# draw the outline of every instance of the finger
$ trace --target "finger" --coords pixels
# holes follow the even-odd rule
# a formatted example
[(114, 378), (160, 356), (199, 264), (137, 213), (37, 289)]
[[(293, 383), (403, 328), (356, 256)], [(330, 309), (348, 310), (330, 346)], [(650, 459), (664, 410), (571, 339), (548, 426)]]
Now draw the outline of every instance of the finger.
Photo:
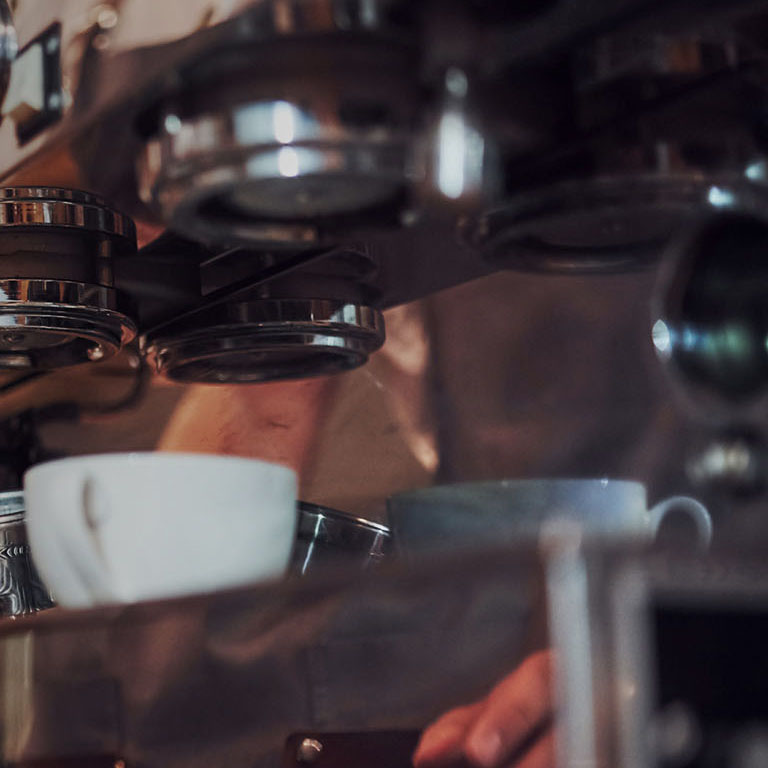
[(550, 652), (540, 652), (527, 658), (520, 667), (497, 686), (487, 698), (486, 705), (468, 732), (465, 744), (465, 755), (470, 762), (480, 768), (491, 768), (503, 764), (504, 760), (534, 735), (535, 731), (548, 722), (553, 712), (553, 700), (551, 690), (552, 656)]
[(556, 747), (554, 730), (550, 728), (542, 738), (538, 739), (528, 751), (524, 754), (522, 758), (510, 765), (509, 768), (556, 768)]
[(442, 765), (459, 759), (463, 754), (464, 741), (468, 730), (475, 721), (485, 702), (480, 701), (474, 704), (454, 709), (442, 716), (425, 730), (420, 739), (412, 759), (415, 768), (428, 768), (433, 765)]

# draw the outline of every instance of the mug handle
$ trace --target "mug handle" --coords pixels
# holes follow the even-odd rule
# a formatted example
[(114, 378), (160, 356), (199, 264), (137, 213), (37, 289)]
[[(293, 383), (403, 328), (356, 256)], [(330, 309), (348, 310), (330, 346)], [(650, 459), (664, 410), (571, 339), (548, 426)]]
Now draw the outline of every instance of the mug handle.
[(710, 514), (704, 505), (696, 499), (686, 496), (672, 496), (656, 504), (649, 512), (649, 516), (653, 535), (657, 535), (659, 528), (664, 519), (669, 512), (679, 510), (687, 513), (693, 520), (696, 525), (700, 545), (702, 549), (707, 549), (711, 541), (713, 528)]
[(86, 476), (79, 485), (80, 493), (79, 506), (80, 514), (73, 517), (68, 531), (72, 549), (71, 556), (75, 561), (75, 566), (86, 589), (90, 592), (95, 603), (107, 603), (116, 601), (116, 594), (112, 581), (111, 570), (98, 536), (98, 529), (109, 516), (109, 507), (106, 495), (94, 478)]

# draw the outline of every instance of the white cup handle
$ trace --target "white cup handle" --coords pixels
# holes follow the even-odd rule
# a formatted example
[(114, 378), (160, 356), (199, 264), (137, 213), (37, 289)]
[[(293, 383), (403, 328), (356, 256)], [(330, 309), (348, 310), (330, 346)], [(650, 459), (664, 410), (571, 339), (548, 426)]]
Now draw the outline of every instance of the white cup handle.
[(108, 560), (104, 554), (98, 532), (100, 527), (109, 516), (109, 507), (106, 494), (93, 478), (86, 476), (79, 485), (80, 495), (79, 507), (81, 514), (72, 518), (67, 532), (71, 547), (70, 557), (77, 558), (76, 566), (82, 580), (96, 602), (113, 602), (117, 597), (113, 586)]
[(686, 496), (674, 496), (657, 503), (649, 512), (652, 534), (656, 536), (660, 526), (667, 514), (672, 511), (682, 511), (687, 513), (693, 520), (696, 525), (700, 547), (706, 549), (711, 542), (713, 526), (709, 512), (703, 504), (694, 498)]

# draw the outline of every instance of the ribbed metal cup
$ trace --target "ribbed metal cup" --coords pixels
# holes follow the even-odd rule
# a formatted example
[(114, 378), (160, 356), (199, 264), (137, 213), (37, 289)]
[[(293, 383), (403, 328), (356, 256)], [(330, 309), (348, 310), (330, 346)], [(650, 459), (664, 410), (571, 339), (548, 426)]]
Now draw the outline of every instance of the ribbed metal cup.
[(13, 617), (37, 612), (53, 606), (54, 602), (48, 590), (40, 578), (31, 558), (24, 518), (24, 496), (22, 491), (0, 492), (0, 617)]

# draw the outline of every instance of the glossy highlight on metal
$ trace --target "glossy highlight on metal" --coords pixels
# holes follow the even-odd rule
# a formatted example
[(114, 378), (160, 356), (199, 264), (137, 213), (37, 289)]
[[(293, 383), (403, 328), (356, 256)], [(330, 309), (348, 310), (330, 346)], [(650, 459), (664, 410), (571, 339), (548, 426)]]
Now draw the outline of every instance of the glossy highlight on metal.
[(175, 381), (217, 383), (254, 382), (324, 375), (352, 369), (365, 363), (370, 355), (383, 344), (385, 335), (382, 315), (378, 309), (339, 301), (319, 299), (265, 299), (220, 304), (186, 319), (183, 323), (166, 325), (155, 334), (142, 337), (141, 347), (154, 371)]
[(42, 187), (0, 187), (0, 229), (14, 227), (32, 227), (71, 228), (126, 239), (135, 244), (135, 228), (131, 219), (111, 208), (98, 196), (76, 190)]
[(36, 279), (32, 280), (0, 280), (0, 368), (13, 369), (49, 369), (85, 362), (97, 362), (113, 356), (127, 343), (135, 337), (137, 330), (133, 321), (122, 311), (118, 293), (113, 288), (65, 281)]
[(24, 491), (18, 490), (0, 492), (0, 617), (15, 617), (34, 613), (54, 606), (50, 592), (43, 583), (32, 561), (24, 520), (25, 516)]
[(292, 571), (304, 576), (324, 567), (356, 566), (360, 571), (374, 566), (384, 558), (389, 550), (391, 538), (390, 529), (385, 525), (320, 505), (299, 501), (298, 506), (298, 518), (297, 539), (292, 558)]

